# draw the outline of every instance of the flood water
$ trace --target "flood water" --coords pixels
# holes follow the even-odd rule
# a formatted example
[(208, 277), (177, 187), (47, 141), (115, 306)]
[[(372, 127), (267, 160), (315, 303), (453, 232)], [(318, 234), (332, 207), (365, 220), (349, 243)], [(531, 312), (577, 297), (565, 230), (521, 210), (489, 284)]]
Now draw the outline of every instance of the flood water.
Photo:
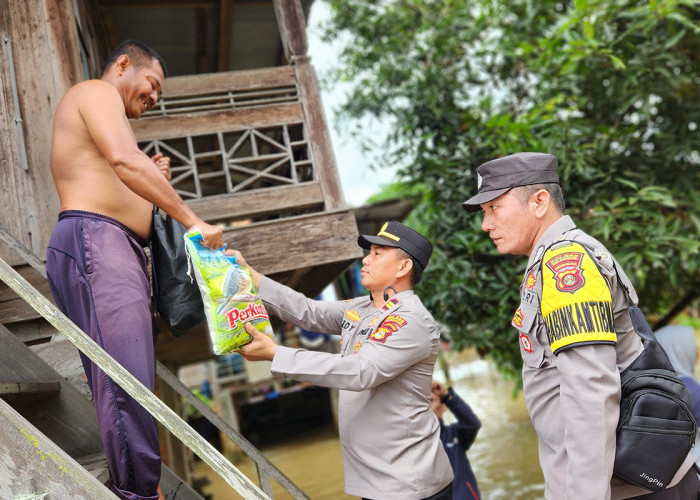
[[(482, 422), (482, 429), (467, 455), (474, 471), (482, 496), (486, 500), (533, 500), (543, 498), (544, 484), (537, 458), (536, 439), (521, 393), (514, 397), (514, 381), (504, 381), (492, 365), (470, 353), (448, 355), (450, 377), (454, 389), (471, 406)], [(329, 425), (261, 448), (261, 452), (314, 500), (358, 499), (344, 493), (340, 446), (334, 427)], [(206, 476), (211, 483), (203, 488), (203, 493), (213, 500), (242, 498), (231, 487), (215, 474), (201, 461), (195, 465), (194, 476)], [(257, 483), (254, 463), (238, 453), (228, 451), (227, 455), (240, 470)], [(273, 479), (273, 492), (275, 500), (292, 498)], [(448, 410), (443, 417), (447, 424), (455, 421)], [(435, 378), (444, 382), (444, 375), (437, 369)]]

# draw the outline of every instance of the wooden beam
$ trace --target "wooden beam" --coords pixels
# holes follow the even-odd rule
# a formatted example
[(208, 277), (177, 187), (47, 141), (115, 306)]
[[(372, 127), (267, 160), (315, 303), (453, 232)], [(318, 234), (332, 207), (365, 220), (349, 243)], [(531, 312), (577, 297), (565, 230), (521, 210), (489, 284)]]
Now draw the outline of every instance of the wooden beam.
[(264, 274), (271, 274), (355, 259), (362, 257), (362, 250), (357, 244), (358, 235), (354, 215), (351, 211), (339, 211), (314, 214), (252, 224), (224, 230), (224, 239), (229, 248), (240, 250), (253, 267)]
[(207, 13), (206, 9), (196, 9), (196, 38), (197, 54), (196, 67), (198, 73), (209, 73), (209, 63), (207, 55)]
[(234, 0), (219, 0), (219, 32), (218, 55), (217, 72), (229, 71), (230, 67), (230, 63), (231, 43), (232, 39), (231, 35), (233, 23), (234, 5)]
[(322, 186), (326, 210), (338, 209), (346, 206), (342, 190), (330, 136), (323, 109), (318, 83), (314, 68), (307, 60), (299, 60), (294, 66), (297, 78), (301, 100), (308, 132), (309, 146), (318, 177)]
[(292, 62), (298, 57), (305, 57), (308, 49), (303, 9), (299, 0), (273, 0), (274, 9), (279, 29), (280, 35), (287, 59)]
[[(96, 498), (108, 500), (117, 499), (115, 495), (80, 465), (64, 450), (48, 436), (36, 428), (16, 410), (0, 399), (0, 454), (3, 458), (0, 462), (0, 479), (2, 483), (2, 491), (7, 492), (14, 498), (45, 498), (48, 492), (61, 492), (62, 498)], [(76, 427), (80, 425), (77, 421), (71, 424)], [(10, 492), (23, 493), (15, 496)], [(50, 493), (50, 497), (56, 496)]]
[(286, 211), (304, 209), (323, 205), (323, 200), (320, 185), (316, 182), (262, 189), (246, 192), (216, 196), (195, 200), (190, 200), (186, 202), (202, 220), (211, 223), (220, 221), (254, 217), (274, 213), (282, 213)]
[(293, 68), (289, 66), (283, 67), (267, 68), (252, 70), (223, 72), (214, 74), (179, 76), (165, 79), (163, 94), (166, 98), (171, 98), (186, 95), (210, 94), (225, 91), (251, 90), (263, 88), (272, 88), (297, 85)]
[(288, 103), (276, 105), (270, 105), (257, 108), (249, 108), (237, 109), (213, 113), (190, 114), (155, 118), (147, 118), (131, 122), (132, 129), (138, 141), (179, 138), (193, 132), (199, 134), (214, 133), (220, 131), (228, 131), (241, 130), (248, 127), (259, 128), (274, 125), (303, 122), (303, 113), (300, 103)]

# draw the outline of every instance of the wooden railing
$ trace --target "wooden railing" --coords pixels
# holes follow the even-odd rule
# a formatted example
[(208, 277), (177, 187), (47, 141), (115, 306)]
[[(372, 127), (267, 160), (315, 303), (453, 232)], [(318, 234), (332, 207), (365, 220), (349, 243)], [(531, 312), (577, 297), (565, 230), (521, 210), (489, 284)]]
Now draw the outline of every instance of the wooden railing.
[[(96, 343), (8, 264), (0, 258), (0, 279), (25, 301), (136, 400), (157, 420), (203, 460), (225, 481), (246, 499), (273, 499), (270, 478), (274, 478), (294, 499), (309, 500), (307, 496), (286, 476), (262, 455), (254, 446), (203, 403), (168, 370), (161, 363), (157, 362), (157, 373), (165, 383), (191, 403), (223, 433), (244, 451), (256, 464), (262, 491), (220, 453)], [(18, 253), (40, 273), (46, 277), (45, 263), (0, 227), (0, 239)]]

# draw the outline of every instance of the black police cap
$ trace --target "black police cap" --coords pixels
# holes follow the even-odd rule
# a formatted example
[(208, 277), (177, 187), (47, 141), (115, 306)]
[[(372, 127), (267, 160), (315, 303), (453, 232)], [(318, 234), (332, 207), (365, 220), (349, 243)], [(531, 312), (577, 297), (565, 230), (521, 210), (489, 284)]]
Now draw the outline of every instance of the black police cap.
[(463, 207), (468, 211), (473, 212), (480, 210), (480, 205), (491, 201), (504, 194), (512, 188), (529, 185), (553, 183), (559, 183), (557, 158), (550, 154), (531, 152), (523, 152), (488, 161), (477, 168), (478, 182), (478, 193), (463, 203)]
[(362, 235), (358, 237), (358, 245), (365, 249), (369, 249), (372, 244), (401, 248), (414, 258), (425, 270), (432, 252), (432, 245), (429, 240), (419, 233), (412, 229), (396, 221), (388, 221), (382, 227), (376, 236), (368, 235)]

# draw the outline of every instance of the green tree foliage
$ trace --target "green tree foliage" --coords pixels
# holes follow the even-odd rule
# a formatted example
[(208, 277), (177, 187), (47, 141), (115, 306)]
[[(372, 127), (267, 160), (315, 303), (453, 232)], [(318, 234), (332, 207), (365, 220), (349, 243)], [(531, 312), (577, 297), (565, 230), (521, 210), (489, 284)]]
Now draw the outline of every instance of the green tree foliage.
[(422, 185), (422, 198), (412, 216), (412, 222), (430, 235), (437, 249), (418, 291), (438, 319), (449, 327), (457, 348), (471, 344), (490, 356), (506, 371), (514, 373), (521, 364), (510, 321), (518, 303), (518, 289), (526, 258), (500, 256), (480, 228), (481, 216), (465, 213), (460, 203), (476, 192), (476, 166), (495, 157), (525, 150), (556, 153), (569, 212), (580, 227), (601, 239), (616, 256), (637, 287), (644, 311), (657, 318), (695, 299), (700, 291), (700, 80), (700, 4), (691, 1), (551, 0), (375, 0), (329, 0), (334, 15), (325, 32), (328, 39), (341, 36), (348, 41), (338, 61), (338, 77), (355, 83), (341, 112), (350, 117), (376, 116), (395, 124), (381, 152), (386, 163), (402, 165), (401, 180)]

